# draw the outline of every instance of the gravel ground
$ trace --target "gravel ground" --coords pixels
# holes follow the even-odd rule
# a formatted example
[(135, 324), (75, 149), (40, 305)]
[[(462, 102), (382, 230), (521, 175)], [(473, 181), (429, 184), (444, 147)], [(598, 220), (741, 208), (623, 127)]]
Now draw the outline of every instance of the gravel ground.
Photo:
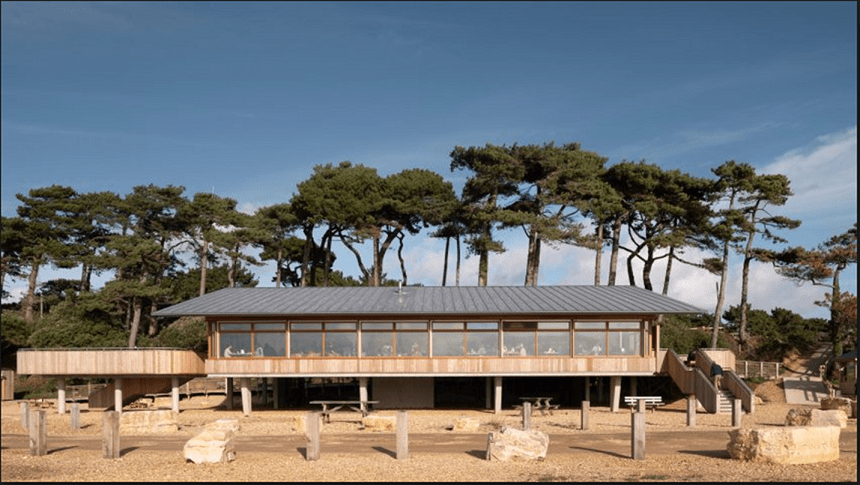
[[(51, 449), (50, 436), (101, 436), (101, 412), (90, 412), (82, 405), (81, 430), (70, 430), (68, 416), (47, 413), (49, 454), (32, 458), (27, 449), (2, 447), (2, 481), (410, 481), (719, 481), (726, 482), (777, 481), (786, 482), (857, 481), (857, 443), (842, 446), (839, 460), (825, 463), (786, 466), (748, 463), (730, 459), (726, 453), (660, 453), (658, 443), (646, 447), (646, 459), (638, 460), (607, 453), (548, 454), (547, 459), (536, 461), (489, 462), (473, 453), (411, 453), (409, 460), (397, 460), (387, 453), (327, 453), (318, 461), (306, 461), (299, 452), (273, 453), (237, 451), (237, 460), (227, 463), (198, 465), (186, 461), (175, 451), (126, 451), (118, 460), (104, 459), (99, 452), (71, 447)], [(241, 436), (303, 435), (292, 426), (295, 417), (305, 417), (306, 411), (260, 411), (244, 418), (239, 410), (228, 411), (220, 407), (223, 395), (182, 399), (177, 436), (191, 438), (207, 424), (218, 419), (239, 419)], [(600, 439), (600, 433), (629, 432), (630, 416), (628, 412), (609, 413), (608, 408), (593, 407), (589, 417), (590, 427), (588, 431), (579, 430), (580, 409), (558, 410), (551, 416), (534, 415), (532, 422), (534, 428), (552, 435), (579, 434), (585, 447), (588, 439)], [(519, 426), (521, 422), (517, 412), (505, 411), (499, 415), (484, 411), (410, 410), (409, 415), (409, 433), (453, 434), (448, 428), (459, 417), (476, 418), (481, 424), (477, 433), (484, 434), (504, 426)], [(742, 426), (782, 425), (789, 409), (801, 406), (785, 404), (784, 391), (773, 381), (756, 387), (756, 393), (762, 400), (755, 415), (743, 415)], [(686, 429), (685, 401), (680, 400), (646, 413), (647, 432), (667, 432)], [(359, 429), (360, 414), (338, 412), (322, 430), (322, 435), (368, 433)], [(20, 425), (19, 402), (7, 401), (2, 404), (2, 432), (3, 436), (26, 434), (25, 429)], [(704, 431), (729, 431), (731, 416), (699, 413), (696, 418), (696, 429)], [(851, 419), (843, 433), (856, 433), (856, 419)], [(169, 400), (154, 403), (158, 407), (169, 408)], [(395, 411), (378, 411), (379, 415), (393, 415)]]

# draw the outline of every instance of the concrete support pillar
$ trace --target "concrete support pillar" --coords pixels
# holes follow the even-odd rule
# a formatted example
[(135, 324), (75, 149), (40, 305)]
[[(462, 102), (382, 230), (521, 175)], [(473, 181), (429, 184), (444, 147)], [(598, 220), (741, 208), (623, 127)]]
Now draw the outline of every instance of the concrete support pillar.
[[(367, 387), (368, 383), (368, 377), (359, 377), (359, 401), (368, 401), (368, 391)], [(366, 410), (363, 403), (361, 406), (362, 411)]]
[(174, 412), (179, 412), (179, 386), (180, 386), (178, 377), (171, 377), (171, 407)]
[(248, 416), (251, 414), (252, 402), (252, 395), (250, 385), (250, 378), (246, 377), (242, 377), (240, 385), (241, 387), (242, 409), (244, 416)]
[(123, 405), (123, 398), (122, 385), (123, 383), (121, 378), (115, 378), (114, 403), (114, 407), (116, 412), (121, 413)]
[(485, 409), (489, 409), (493, 408), (492, 391), (493, 389), (492, 378), (488, 376), (485, 379)]
[(494, 395), (495, 399), (494, 408), (494, 412), (497, 414), (501, 413), (502, 407), (502, 399), (503, 395), (502, 382), (502, 376), (494, 376)]
[(621, 387), (621, 376), (611, 376), (610, 381), (610, 412), (616, 412), (619, 410)]
[(58, 414), (65, 414), (66, 394), (66, 382), (65, 378), (61, 377), (57, 381), (57, 390), (58, 394), (57, 401), (57, 408)]

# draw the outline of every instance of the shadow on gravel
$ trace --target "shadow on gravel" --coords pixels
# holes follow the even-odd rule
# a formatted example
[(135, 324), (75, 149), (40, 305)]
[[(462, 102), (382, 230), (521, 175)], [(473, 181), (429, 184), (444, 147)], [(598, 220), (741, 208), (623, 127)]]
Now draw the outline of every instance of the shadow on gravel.
[(47, 451), (47, 454), (52, 454), (72, 449), (78, 448), (78, 446), (65, 446), (67, 447), (63, 447), (57, 448)]
[(472, 450), (467, 452), (466, 453), (466, 454), (485, 461), (486, 460), (487, 452), (486, 450)]
[(571, 450), (572, 449), (590, 452), (600, 453), (615, 457), (624, 458), (629, 458), (629, 456), (627, 455), (609, 451), (591, 448), (576, 446), (571, 446)]
[(729, 454), (727, 450), (699, 450), (689, 451), (679, 450), (678, 453), (681, 454), (687, 454), (708, 457), (712, 458), (731, 459), (731, 455)]
[(396, 458), (396, 452), (380, 446), (374, 446), (373, 449), (384, 454), (386, 454), (393, 458)]

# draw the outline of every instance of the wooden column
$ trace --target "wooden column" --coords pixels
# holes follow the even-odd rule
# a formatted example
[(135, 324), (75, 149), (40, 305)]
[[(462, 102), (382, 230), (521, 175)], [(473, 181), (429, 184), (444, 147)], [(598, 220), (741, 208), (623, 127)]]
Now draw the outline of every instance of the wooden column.
[(635, 460), (640, 460), (645, 458), (645, 413), (637, 411), (631, 414), (632, 418), (631, 435), (632, 458)]
[(590, 404), (588, 400), (583, 400), (581, 404), (581, 430), (585, 430), (589, 429), (589, 416)]
[(695, 395), (687, 395), (687, 427), (695, 427), (696, 423), (697, 399)]
[(77, 400), (71, 403), (70, 416), (70, 425), (73, 430), (80, 429), (80, 404)]
[(65, 378), (61, 377), (57, 379), (57, 390), (58, 394), (57, 403), (57, 410), (58, 414), (65, 414), (66, 392), (66, 382)]
[(408, 459), (408, 416), (406, 411), (401, 410), (397, 412), (396, 423), (396, 459), (399, 460)]
[(306, 460), (311, 461), (319, 460), (320, 454), (320, 442), (321, 412), (309, 411), (306, 416), (306, 440), (307, 444), (306, 449)]
[(43, 456), (47, 454), (46, 414), (45, 410), (37, 409), (30, 412), (29, 421), (29, 430), (30, 456)]
[(106, 411), (103, 416), (103, 458), (116, 459), (120, 457), (120, 413), (116, 411)]
[(29, 402), (20, 402), (19, 405), (21, 426), (26, 429), (29, 429)]
[(741, 428), (742, 416), (742, 403), (741, 399), (735, 398), (732, 401), (732, 427), (737, 428)]
[(523, 430), (528, 431), (531, 427), (531, 403), (524, 400), (522, 408), (522, 422)]

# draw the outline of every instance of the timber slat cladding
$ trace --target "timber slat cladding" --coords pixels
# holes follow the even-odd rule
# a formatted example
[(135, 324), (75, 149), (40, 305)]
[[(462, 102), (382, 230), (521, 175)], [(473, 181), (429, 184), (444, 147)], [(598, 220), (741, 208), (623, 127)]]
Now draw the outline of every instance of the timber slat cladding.
[(212, 359), (206, 361), (205, 372), (211, 375), (260, 375), (273, 374), (285, 376), (294, 375), (391, 375), (467, 375), (528, 374), (540, 375), (570, 373), (582, 373), (614, 375), (621, 373), (650, 374), (656, 372), (655, 358), (628, 357), (574, 358), (567, 357), (551, 358), (437, 358), (412, 358), (334, 359), (328, 358), (306, 359), (256, 359), (252, 360)]
[(104, 375), (108, 376), (125, 375), (198, 375), (204, 373), (204, 362), (195, 352), (186, 350), (144, 349), (113, 350), (109, 349), (94, 349), (92, 350), (45, 350), (19, 351), (17, 355), (19, 372), (28, 375), (86, 375), (93, 376)]

